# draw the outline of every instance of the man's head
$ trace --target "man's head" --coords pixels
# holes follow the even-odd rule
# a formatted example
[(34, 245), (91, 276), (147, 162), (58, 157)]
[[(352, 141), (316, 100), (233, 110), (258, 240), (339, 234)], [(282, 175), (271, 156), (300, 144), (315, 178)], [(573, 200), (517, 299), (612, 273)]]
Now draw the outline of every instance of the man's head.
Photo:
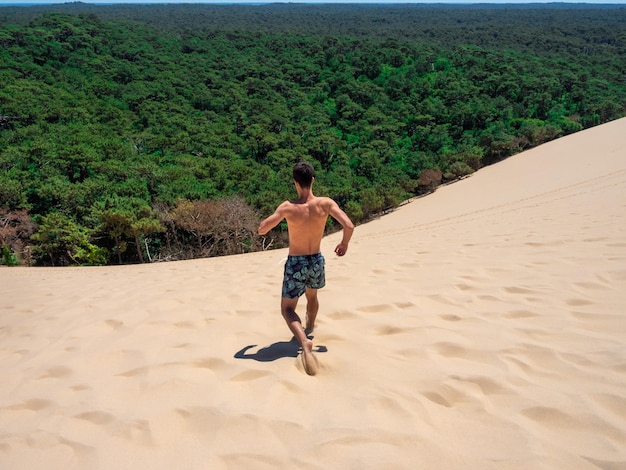
[(305, 189), (309, 189), (311, 187), (314, 177), (314, 170), (312, 165), (306, 162), (299, 162), (294, 165), (293, 170), (293, 177), (295, 181), (299, 184), (301, 188)]

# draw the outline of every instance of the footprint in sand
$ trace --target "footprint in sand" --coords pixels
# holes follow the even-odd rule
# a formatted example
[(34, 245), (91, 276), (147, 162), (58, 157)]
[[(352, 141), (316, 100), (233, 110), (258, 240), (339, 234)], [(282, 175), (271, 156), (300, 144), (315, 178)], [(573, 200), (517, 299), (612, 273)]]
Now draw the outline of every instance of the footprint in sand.
[(248, 318), (255, 317), (259, 315), (259, 311), (253, 310), (236, 310), (234, 314), (241, 317)]
[(448, 297), (437, 294), (427, 295), (428, 298), (440, 303), (447, 305), (457, 305), (455, 302), (448, 298)]
[(368, 412), (376, 411), (381, 413), (385, 416), (394, 415), (399, 419), (406, 419), (410, 414), (407, 409), (400, 404), (399, 400), (386, 396), (377, 396), (367, 401), (367, 406)]
[(393, 308), (391, 305), (387, 304), (381, 304), (377, 305), (374, 305), (362, 307), (357, 310), (366, 313), (382, 313), (391, 311)]
[(602, 394), (596, 394), (592, 395), (593, 400), (614, 415), (625, 422), (626, 422), (626, 398), (617, 395), (604, 393)]
[(92, 387), (86, 384), (80, 384), (72, 386), (71, 385), (70, 389), (77, 392), (83, 391), (92, 390)]
[(377, 335), (383, 336), (399, 334), (408, 331), (406, 328), (402, 328), (390, 325), (382, 325), (378, 327), (375, 329)]
[(405, 309), (410, 308), (415, 306), (416, 305), (412, 302), (397, 302), (393, 304), (400, 309)]
[(580, 427), (581, 423), (571, 415), (552, 407), (537, 406), (525, 409), (521, 413), (523, 415), (540, 424), (545, 425), (551, 428), (572, 429)]
[(508, 287), (505, 287), (504, 290), (509, 293), (516, 294), (531, 294), (535, 293), (535, 291), (530, 289), (517, 286), (512, 286)]
[(255, 370), (247, 370), (236, 375), (230, 378), (230, 381), (235, 382), (247, 382), (255, 380), (272, 375), (272, 373), (267, 371)]
[(481, 392), (485, 395), (490, 395), (507, 393), (506, 389), (496, 381), (488, 377), (482, 376), (469, 376), (465, 377), (459, 376), (451, 376), (451, 378), (457, 380), (468, 383), (476, 385), (480, 388)]
[(61, 366), (57, 366), (46, 370), (44, 374), (37, 378), (40, 380), (42, 379), (53, 378), (60, 378), (67, 377), (72, 375), (72, 370), (66, 367)]
[(452, 406), (445, 397), (440, 394), (436, 392), (425, 392), (421, 394), (429, 400), (434, 403), (438, 405), (445, 406), (443, 407), (449, 408)]
[(199, 359), (193, 362), (193, 366), (200, 368), (204, 368), (212, 370), (214, 372), (225, 369), (226, 363), (224, 360), (217, 358), (210, 357), (206, 358)]
[(328, 318), (335, 320), (343, 320), (353, 318), (357, 316), (356, 314), (350, 311), (345, 310), (341, 310), (343, 311), (332, 312), (328, 314), (327, 315)]
[(101, 411), (96, 410), (75, 415), (75, 418), (90, 422), (91, 423), (97, 425), (105, 425), (110, 423), (116, 420), (112, 414)]
[(468, 401), (468, 396), (456, 389), (447, 385), (443, 385), (438, 391), (425, 391), (421, 393), (427, 399), (436, 404), (449, 408), (453, 407), (460, 403)]
[(454, 314), (443, 314), (439, 317), (446, 321), (452, 322), (456, 322), (461, 320), (463, 319), (459, 316)]
[(122, 373), (116, 374), (116, 376), (127, 377), (127, 378), (141, 376), (147, 375), (148, 371), (149, 371), (150, 367), (137, 367), (139, 368), (132, 369)]
[(570, 306), (583, 306), (593, 304), (593, 302), (586, 299), (572, 298), (574, 299), (569, 299), (565, 300), (565, 303)]
[(505, 318), (514, 319), (519, 319), (530, 318), (538, 316), (539, 315), (535, 313), (527, 310), (515, 310), (507, 313), (503, 315)]
[(136, 421), (125, 423), (120, 426), (119, 434), (132, 442), (145, 446), (149, 446), (153, 445), (153, 440), (149, 422), (145, 419)]
[(441, 342), (434, 344), (434, 350), (442, 356), (447, 357), (458, 357), (465, 358), (469, 350), (457, 344), (446, 342)]
[(606, 285), (600, 283), (592, 282), (576, 282), (578, 283), (574, 283), (574, 285), (588, 290), (608, 290), (611, 288)]
[(114, 330), (116, 330), (122, 327), (124, 322), (112, 319), (109, 319), (105, 321), (106, 324)]
[(38, 399), (34, 398), (36, 399), (31, 399), (21, 403), (7, 407), (4, 409), (15, 411), (25, 410), (30, 411), (38, 411), (47, 408), (52, 404), (49, 400), (42, 399)]

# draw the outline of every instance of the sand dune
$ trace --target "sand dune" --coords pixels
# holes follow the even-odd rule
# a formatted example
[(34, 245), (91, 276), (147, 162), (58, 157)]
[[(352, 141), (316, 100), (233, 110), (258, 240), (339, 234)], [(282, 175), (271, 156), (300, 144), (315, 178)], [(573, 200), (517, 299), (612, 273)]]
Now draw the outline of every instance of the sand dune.
[(321, 371), (313, 378), (303, 373), (298, 351), (278, 311), (284, 249), (235, 257), (149, 265), (97, 268), (0, 268), (0, 469), (8, 469), (438, 469), (625, 469), (626, 461), (626, 118), (558, 140), (518, 155), (417, 200), (380, 219), (357, 228), (348, 254), (340, 259), (331, 254), (339, 235), (328, 236), (322, 244), (327, 260), (327, 286), (320, 294), (321, 307), (314, 340)]

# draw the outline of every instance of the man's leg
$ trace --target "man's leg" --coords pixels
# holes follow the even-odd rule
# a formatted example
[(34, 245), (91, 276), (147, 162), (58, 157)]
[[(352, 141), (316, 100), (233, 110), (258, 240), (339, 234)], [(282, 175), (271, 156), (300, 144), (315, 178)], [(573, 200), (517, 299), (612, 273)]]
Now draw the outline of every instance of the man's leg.
[(303, 343), (307, 338), (302, 325), (300, 317), (297, 314), (295, 310), (298, 302), (298, 298), (292, 299), (282, 297), (281, 302), (281, 313), (291, 331), (300, 344), (303, 345)]
[(317, 371), (317, 363), (313, 353), (313, 342), (307, 338), (306, 334), (302, 325), (301, 320), (295, 311), (297, 305), (298, 299), (291, 299), (282, 297), (281, 302), (281, 312), (291, 331), (302, 347), (302, 353), (303, 363), (305, 370), (308, 375), (315, 375)]
[(305, 294), (307, 301), (306, 314), (306, 318), (305, 333), (312, 333), (314, 329), (316, 317), (319, 309), (319, 303), (317, 295), (317, 289), (307, 288)]

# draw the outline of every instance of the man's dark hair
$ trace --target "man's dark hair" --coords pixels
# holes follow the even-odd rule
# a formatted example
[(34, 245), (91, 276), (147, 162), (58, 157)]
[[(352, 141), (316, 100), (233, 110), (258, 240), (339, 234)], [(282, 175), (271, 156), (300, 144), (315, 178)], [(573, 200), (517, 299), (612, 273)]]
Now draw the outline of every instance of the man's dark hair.
[(314, 177), (314, 169), (312, 165), (306, 162), (299, 162), (294, 165), (293, 170), (293, 178), (303, 189), (307, 189), (311, 187), (312, 181)]

